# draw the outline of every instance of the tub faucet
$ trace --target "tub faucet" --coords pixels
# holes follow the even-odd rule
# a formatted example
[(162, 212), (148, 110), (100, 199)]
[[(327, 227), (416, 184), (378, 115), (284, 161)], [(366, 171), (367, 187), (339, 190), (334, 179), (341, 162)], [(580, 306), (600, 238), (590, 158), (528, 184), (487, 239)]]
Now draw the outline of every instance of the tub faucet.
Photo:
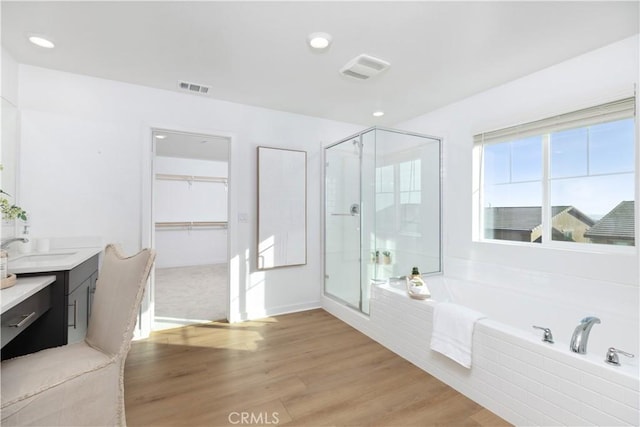
[(534, 325), (533, 328), (542, 330), (544, 331), (544, 335), (543, 336), (542, 341), (552, 344), (554, 343), (553, 336), (551, 330), (548, 328)]
[(19, 241), (25, 243), (29, 242), (27, 238), (8, 238), (10, 239), (2, 240), (0, 245), (0, 249), (5, 249), (9, 246), (8, 245), (14, 242)]
[(570, 344), (570, 351), (581, 354), (586, 354), (587, 345), (590, 331), (594, 324), (600, 324), (601, 322), (599, 318), (590, 316), (582, 319), (580, 324), (576, 327), (573, 333)]

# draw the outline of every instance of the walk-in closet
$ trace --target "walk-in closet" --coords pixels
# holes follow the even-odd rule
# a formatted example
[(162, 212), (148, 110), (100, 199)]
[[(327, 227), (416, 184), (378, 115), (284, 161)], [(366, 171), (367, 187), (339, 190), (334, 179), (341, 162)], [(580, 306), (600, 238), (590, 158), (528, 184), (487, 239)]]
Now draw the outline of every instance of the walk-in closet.
[(229, 140), (221, 137), (155, 130), (153, 135), (155, 143), (153, 196), (154, 240), (157, 256), (155, 267), (153, 301), (155, 318), (154, 329), (164, 329), (191, 323), (225, 319), (227, 315), (228, 287), (227, 245), (228, 183)]

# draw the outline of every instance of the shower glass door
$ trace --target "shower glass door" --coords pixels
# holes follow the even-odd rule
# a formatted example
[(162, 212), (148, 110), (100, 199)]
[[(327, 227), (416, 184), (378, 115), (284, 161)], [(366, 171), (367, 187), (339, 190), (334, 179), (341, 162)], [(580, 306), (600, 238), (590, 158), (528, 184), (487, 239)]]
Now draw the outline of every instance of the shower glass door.
[(361, 310), (361, 214), (360, 196), (361, 190), (361, 181), (360, 177), (362, 145), (360, 135), (356, 138), (347, 140), (325, 149), (325, 293), (356, 309)]
[(376, 277), (376, 271), (370, 267), (375, 264), (375, 215), (371, 215), (375, 210), (375, 187), (376, 133), (373, 129), (327, 148), (325, 154), (325, 293), (364, 313), (369, 314), (370, 282)]

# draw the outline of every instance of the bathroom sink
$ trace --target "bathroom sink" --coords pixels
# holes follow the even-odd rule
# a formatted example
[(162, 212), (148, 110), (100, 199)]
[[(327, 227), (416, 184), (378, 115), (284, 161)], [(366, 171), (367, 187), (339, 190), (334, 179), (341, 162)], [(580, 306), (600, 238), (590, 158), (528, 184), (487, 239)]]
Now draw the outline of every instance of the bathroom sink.
[(9, 272), (16, 274), (38, 273), (58, 271), (69, 271), (95, 255), (100, 253), (102, 249), (97, 247), (87, 247), (85, 248), (63, 248), (55, 249), (49, 252), (36, 252), (13, 256), (9, 257), (8, 268)]
[(58, 252), (59, 253), (51, 253), (33, 254), (20, 257), (12, 261), (13, 264), (22, 263), (56, 262), (63, 261), (76, 254), (76, 252), (66, 252), (62, 253)]

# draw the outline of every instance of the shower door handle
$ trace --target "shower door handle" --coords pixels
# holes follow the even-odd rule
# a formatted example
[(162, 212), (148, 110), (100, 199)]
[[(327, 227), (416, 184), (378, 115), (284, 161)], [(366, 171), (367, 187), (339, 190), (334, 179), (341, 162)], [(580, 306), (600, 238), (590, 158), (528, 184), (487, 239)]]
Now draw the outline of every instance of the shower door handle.
[(332, 213), (329, 215), (336, 216), (359, 216), (360, 212), (360, 205), (356, 203), (355, 203), (350, 206), (350, 212), (348, 213)]

